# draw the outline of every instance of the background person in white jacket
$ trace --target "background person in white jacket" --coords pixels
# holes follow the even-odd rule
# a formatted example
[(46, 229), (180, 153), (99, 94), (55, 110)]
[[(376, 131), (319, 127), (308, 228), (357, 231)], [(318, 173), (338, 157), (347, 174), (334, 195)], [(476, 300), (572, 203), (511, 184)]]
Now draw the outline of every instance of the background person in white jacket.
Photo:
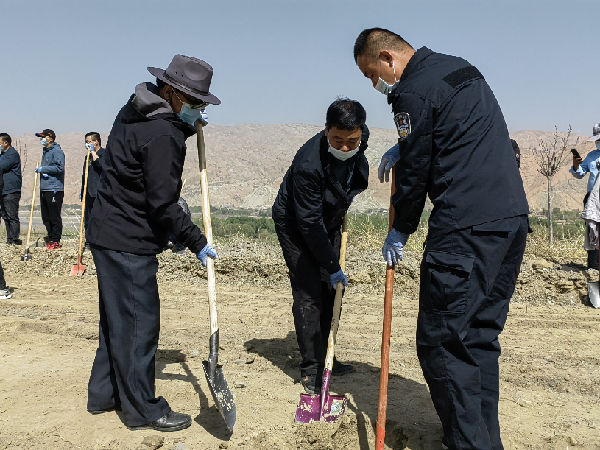
[[(596, 123), (593, 128), (593, 135), (587, 142), (596, 142), (596, 149), (591, 152), (583, 159), (573, 154), (573, 165), (570, 170), (570, 172), (575, 178), (582, 179), (588, 172), (590, 175), (587, 187), (587, 193), (584, 199), (584, 207), (585, 207), (598, 175), (599, 170), (598, 165), (600, 161), (600, 123)], [(588, 268), (599, 269), (599, 258), (600, 254), (598, 250), (588, 250)]]

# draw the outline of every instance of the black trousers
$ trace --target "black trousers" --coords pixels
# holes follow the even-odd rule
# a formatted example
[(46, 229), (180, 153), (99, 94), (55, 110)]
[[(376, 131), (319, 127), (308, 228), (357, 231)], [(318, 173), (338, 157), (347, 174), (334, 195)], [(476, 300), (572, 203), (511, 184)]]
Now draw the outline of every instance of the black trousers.
[(88, 387), (88, 410), (97, 410), (121, 406), (126, 426), (139, 426), (154, 421), (171, 411), (167, 401), (162, 397), (155, 397), (155, 355), (158, 345), (160, 325), (160, 305), (156, 275), (158, 268), (158, 262), (155, 256), (139, 255), (115, 251), (91, 245), (91, 249), (96, 267), (98, 279), (100, 320), (99, 343), (92, 369)]
[[(588, 256), (587, 261), (587, 265), (588, 269), (594, 269), (598, 270), (600, 265), (600, 261), (599, 260), (600, 256), (600, 252), (597, 248), (593, 250), (587, 250), (587, 254)], [(585, 196), (583, 202), (584, 208), (590, 195), (589, 191)], [(587, 233), (587, 226), (586, 231)]]
[(42, 191), (40, 195), (40, 201), (41, 217), (44, 225), (45, 225), (50, 242), (60, 242), (63, 228), (61, 213), (64, 195), (64, 191)]
[(0, 262), (0, 289), (6, 289), (7, 287), (7, 286), (4, 275), (4, 271)]
[[(296, 229), (276, 225), (276, 230), (286, 263), (288, 267), (293, 297), (293, 305), (292, 309), (297, 339), (302, 359), (299, 367), (302, 376), (320, 374), (323, 369), (327, 350), (327, 346), (333, 313), (333, 305), (335, 297), (335, 290), (331, 287), (329, 274), (321, 266), (313, 255), (304, 239)], [(340, 251), (341, 235), (338, 231), (330, 234), (330, 239), (338, 256)]]
[(84, 228), (87, 233), (87, 231), (88, 225), (95, 199), (95, 197), (92, 197), (88, 194), (86, 194), (86, 199), (84, 215)]
[(416, 339), (418, 356), (434, 405), (443, 425), (445, 444), (452, 450), (502, 450), (498, 413), (499, 389), (499, 368), (498, 361), (501, 351), (498, 337), (503, 330), (524, 253), (529, 225), (527, 216), (518, 216), (464, 229), (428, 239), (421, 267), (420, 303)]
[(0, 214), (5, 223), (7, 234), (7, 244), (18, 244), (20, 233), (20, 222), (18, 214), (20, 198), (22, 192), (18, 191), (1, 196), (2, 198), (0, 208)]

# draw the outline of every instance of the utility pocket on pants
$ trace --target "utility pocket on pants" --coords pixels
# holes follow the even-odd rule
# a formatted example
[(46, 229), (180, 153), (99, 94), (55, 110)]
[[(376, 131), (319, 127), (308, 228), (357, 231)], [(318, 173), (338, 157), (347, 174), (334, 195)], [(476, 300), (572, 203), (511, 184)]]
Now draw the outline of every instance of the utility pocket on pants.
[(436, 311), (452, 313), (460, 313), (464, 312), (468, 296), (469, 284), (470, 275), (472, 271), (475, 258), (470, 256), (449, 253), (440, 251), (431, 251), (426, 254), (425, 259), (427, 282), (427, 294), (423, 300), (424, 306), (428, 309)]

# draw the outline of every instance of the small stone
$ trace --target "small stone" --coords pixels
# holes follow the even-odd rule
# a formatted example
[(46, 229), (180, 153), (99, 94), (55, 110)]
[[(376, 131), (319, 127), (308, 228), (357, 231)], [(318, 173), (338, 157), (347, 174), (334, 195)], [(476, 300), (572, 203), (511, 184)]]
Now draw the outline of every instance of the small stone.
[(381, 369), (377, 367), (373, 367), (369, 370), (373, 373), (379, 373)]
[(222, 442), (219, 446), (219, 449), (227, 449), (228, 447), (228, 443), (223, 442), (223, 444)]
[(189, 447), (183, 444), (179, 443), (179, 445), (178, 443), (174, 449), (175, 450), (189, 450)]
[(255, 361), (255, 357), (253, 356), (249, 356), (247, 357), (246, 358), (246, 364), (251, 364)]
[(192, 349), (190, 352), (191, 357), (198, 357), (200, 354), (199, 350), (197, 349)]
[(246, 360), (244, 359), (237, 359), (239, 360), (235, 360), (234, 363), (238, 365), (242, 365), (246, 364)]
[(579, 443), (578, 442), (575, 438), (571, 437), (569, 437), (569, 441), (570, 445), (575, 446)]
[(235, 382), (234, 385), (235, 388), (244, 388), (248, 386), (248, 383), (246, 382)]
[(164, 442), (164, 437), (159, 436), (155, 435), (151, 435), (149, 436), (145, 436), (142, 442), (142, 444), (154, 450), (159, 448), (163, 446)]

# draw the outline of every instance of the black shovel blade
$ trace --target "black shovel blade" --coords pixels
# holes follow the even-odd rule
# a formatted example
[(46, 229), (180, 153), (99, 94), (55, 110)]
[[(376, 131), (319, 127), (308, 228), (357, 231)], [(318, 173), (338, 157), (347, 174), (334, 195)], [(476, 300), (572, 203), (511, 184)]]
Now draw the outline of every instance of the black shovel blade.
[(28, 261), (32, 260), (32, 256), (29, 252), (28, 249), (24, 255), (22, 255), (21, 260), (24, 261)]
[(234, 402), (233, 396), (227, 384), (221, 367), (211, 367), (211, 363), (207, 361), (202, 362), (205, 374), (213, 399), (225, 421), (228, 429), (232, 432), (236, 421), (236, 406)]

